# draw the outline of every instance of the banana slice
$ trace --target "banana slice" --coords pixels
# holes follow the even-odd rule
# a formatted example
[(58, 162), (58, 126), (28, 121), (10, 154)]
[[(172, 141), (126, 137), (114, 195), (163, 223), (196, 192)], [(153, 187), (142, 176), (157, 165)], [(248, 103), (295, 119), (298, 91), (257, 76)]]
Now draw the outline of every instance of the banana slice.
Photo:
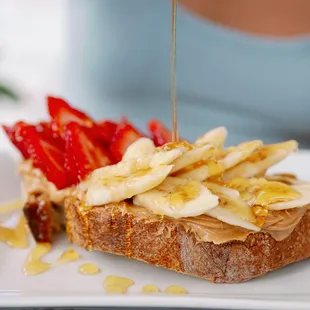
[(245, 201), (251, 206), (267, 206), (275, 203), (288, 201), (295, 200), (301, 197), (299, 193), (291, 187), (283, 183), (274, 181), (269, 181), (263, 178), (255, 178), (247, 179), (238, 177), (224, 183), (226, 187), (227, 185), (229, 188), (237, 190), (240, 194), (241, 198)]
[(87, 205), (99, 205), (111, 202), (116, 202), (130, 198), (135, 195), (153, 188), (160, 184), (171, 171), (172, 167), (171, 163), (183, 154), (188, 148), (181, 144), (173, 147), (159, 148), (153, 153), (146, 154), (144, 157), (140, 157), (133, 159), (137, 154), (137, 146), (147, 146), (143, 149), (147, 152), (152, 152), (149, 141), (145, 140), (140, 140), (136, 145), (132, 147), (127, 154), (127, 160), (123, 160), (117, 164), (100, 168), (92, 172), (88, 179), (79, 185), (79, 190), (85, 193)]
[(200, 137), (196, 140), (195, 144), (211, 144), (215, 146), (216, 147), (222, 148), (224, 146), (226, 139), (227, 135), (227, 131), (225, 127), (217, 127), (204, 134), (204, 135)]
[(199, 165), (195, 164), (191, 166), (186, 167), (185, 171), (181, 171), (176, 175), (179, 177), (200, 181), (206, 180), (206, 179), (216, 175), (220, 175), (220, 174), (243, 161), (249, 157), (256, 150), (262, 146), (262, 141), (254, 140), (255, 141), (246, 142), (241, 144), (236, 147), (232, 147), (222, 152), (220, 156), (216, 156), (208, 160), (200, 162)]
[(276, 174), (268, 175), (265, 176), (266, 180), (271, 181), (275, 181), (284, 183), (288, 185), (294, 185), (305, 184), (306, 182), (297, 178), (295, 175), (288, 173), (280, 173)]
[(151, 139), (143, 137), (142, 137), (130, 145), (123, 156), (122, 161), (126, 161), (132, 159), (136, 159), (145, 157), (148, 155), (153, 154), (156, 152), (156, 148), (154, 143)]
[(185, 152), (182, 156), (175, 160), (174, 165), (174, 166), (171, 172), (172, 174), (186, 167), (196, 163), (202, 160), (206, 160), (210, 158), (213, 154), (214, 147), (210, 144), (207, 144), (203, 145), (198, 145), (191, 150)]
[(148, 156), (144, 159), (138, 160), (138, 166), (142, 164), (149, 164), (150, 167), (156, 167), (160, 165), (167, 165), (174, 162), (177, 159), (186, 151), (182, 148), (175, 148), (166, 151), (158, 150), (154, 155), (150, 155)]
[(168, 165), (188, 150), (182, 145), (177, 145), (173, 148), (158, 148), (157, 150), (153, 142), (153, 141), (147, 138), (141, 138), (129, 146), (126, 152), (123, 157), (122, 161), (126, 161), (134, 159), (137, 160), (137, 169), (147, 169), (147, 167), (155, 167), (161, 165)]
[(219, 206), (216, 207), (206, 212), (206, 214), (223, 222), (234, 226), (242, 227), (249, 230), (256, 231), (260, 231), (260, 227), (257, 226), (241, 218), (236, 214), (230, 210)]
[(170, 142), (163, 145), (164, 146), (157, 147), (157, 151), (162, 151), (160, 150), (169, 151), (173, 149), (177, 149), (176, 148), (180, 149), (184, 152), (188, 151), (194, 148), (193, 147), (191, 144), (184, 140), (176, 142)]
[(298, 146), (297, 142), (293, 140), (285, 142), (276, 144), (269, 145), (265, 145), (261, 150), (258, 150), (253, 154), (245, 161), (225, 172), (223, 178), (224, 180), (228, 180), (237, 177), (249, 178), (254, 177), (266, 171), (267, 169), (283, 160), (285, 158), (291, 153), (297, 150)]
[(206, 214), (228, 224), (245, 228), (251, 230), (255, 231), (259, 231), (261, 229), (256, 224), (257, 220), (248, 204), (244, 201), (241, 198), (238, 191), (224, 187), (218, 185), (213, 183), (205, 182), (204, 184), (210, 189), (212, 193), (218, 196), (220, 200), (219, 206), (207, 211)]
[[(144, 170), (162, 165), (168, 165), (174, 161), (184, 153), (184, 149), (180, 147), (167, 150), (156, 150), (154, 154), (147, 154), (143, 157), (135, 158), (130, 158), (126, 160), (123, 160), (116, 164), (107, 166), (94, 170), (90, 175), (86, 183), (91, 183), (91, 181), (100, 178), (106, 178), (116, 176), (124, 176), (129, 177), (134, 173), (140, 170)], [(133, 153), (130, 154), (133, 155)]]
[(90, 184), (96, 180), (100, 178), (112, 178), (115, 176), (119, 176), (128, 177), (137, 171), (137, 161), (135, 160), (129, 160), (127, 161), (121, 161), (115, 165), (111, 165), (96, 169), (90, 174), (88, 178), (84, 183), (85, 184)]
[(86, 205), (93, 206), (101, 205), (113, 202), (117, 202), (131, 198), (135, 195), (148, 191), (163, 182), (170, 172), (172, 168), (172, 165), (163, 165), (149, 169), (137, 171), (129, 176), (127, 175), (122, 175), (121, 171), (112, 177), (108, 174), (97, 179), (86, 190)]
[(302, 207), (306, 206), (310, 204), (310, 187), (303, 184), (303, 185), (292, 186), (292, 188), (299, 192), (301, 196), (299, 199), (291, 200), (292, 201), (279, 202), (274, 204), (270, 204), (268, 207), (269, 210), (284, 210), (294, 208)]
[(148, 209), (157, 214), (165, 215), (176, 219), (184, 217), (188, 217), (197, 216), (202, 214), (218, 205), (218, 197), (210, 192), (204, 185), (199, 182), (171, 177), (167, 177), (166, 180), (157, 187), (147, 192), (136, 195), (133, 200), (134, 204)]

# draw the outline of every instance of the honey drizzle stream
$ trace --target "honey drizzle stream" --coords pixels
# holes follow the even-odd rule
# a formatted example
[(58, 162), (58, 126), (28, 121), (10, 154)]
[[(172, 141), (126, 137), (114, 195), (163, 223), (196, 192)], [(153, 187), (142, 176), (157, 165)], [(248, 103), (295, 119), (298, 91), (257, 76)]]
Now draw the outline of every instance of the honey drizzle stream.
[(177, 0), (172, 0), (172, 15), (171, 48), (171, 93), (172, 115), (173, 129), (172, 140), (173, 142), (177, 142), (179, 140), (178, 133), (177, 113), (176, 98), (176, 72), (175, 74), (176, 68), (176, 26)]
[(132, 221), (133, 215), (129, 213), (126, 216), (126, 238), (125, 242), (126, 246), (126, 251), (125, 255), (129, 258), (132, 257), (132, 248), (131, 239)]

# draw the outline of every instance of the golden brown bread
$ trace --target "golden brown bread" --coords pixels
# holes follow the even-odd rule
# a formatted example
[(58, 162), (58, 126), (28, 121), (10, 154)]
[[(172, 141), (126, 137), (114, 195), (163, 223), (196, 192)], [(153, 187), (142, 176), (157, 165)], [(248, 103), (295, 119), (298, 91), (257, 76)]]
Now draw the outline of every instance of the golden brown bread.
[(263, 232), (249, 234), (244, 241), (231, 241), (220, 244), (199, 241), (194, 233), (185, 228), (181, 222), (172, 221), (166, 218), (158, 216), (147, 211), (141, 212), (131, 212), (131, 206), (125, 202), (120, 204), (114, 204), (86, 209), (82, 207), (79, 200), (71, 198), (66, 200), (65, 205), (67, 232), (69, 239), (81, 247), (131, 257), (154, 265), (164, 267), (179, 272), (207, 279), (217, 283), (236, 283), (246, 281), (258, 277), (292, 263), (297, 262), (310, 256), (310, 211), (305, 212), (293, 231), (282, 241), (275, 240), (269, 233)]

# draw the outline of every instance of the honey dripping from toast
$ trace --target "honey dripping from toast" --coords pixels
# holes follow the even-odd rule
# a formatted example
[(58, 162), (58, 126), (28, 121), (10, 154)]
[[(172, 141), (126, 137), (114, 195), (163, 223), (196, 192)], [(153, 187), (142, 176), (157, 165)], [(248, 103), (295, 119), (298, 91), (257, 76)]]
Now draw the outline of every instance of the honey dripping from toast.
[(132, 243), (131, 239), (132, 227), (132, 221), (133, 215), (129, 213), (126, 216), (126, 233), (125, 240), (126, 252), (125, 254), (127, 258), (131, 258), (132, 256)]
[(117, 228), (117, 224), (116, 219), (118, 211), (117, 210), (115, 207), (112, 207), (111, 212), (111, 219), (110, 223), (112, 230), (116, 230)]
[(87, 241), (86, 248), (87, 251), (91, 251), (92, 249), (92, 241), (90, 235), (90, 229), (88, 217), (88, 212), (89, 208), (83, 204), (82, 205), (76, 208), (77, 213), (80, 220), (82, 224), (83, 233), (86, 240)]
[(176, 26), (177, 4), (177, 0), (172, 0), (172, 15), (171, 36), (171, 94), (172, 116), (172, 121), (173, 125), (172, 140), (174, 142), (178, 142), (179, 139), (178, 134), (177, 110), (176, 93)]

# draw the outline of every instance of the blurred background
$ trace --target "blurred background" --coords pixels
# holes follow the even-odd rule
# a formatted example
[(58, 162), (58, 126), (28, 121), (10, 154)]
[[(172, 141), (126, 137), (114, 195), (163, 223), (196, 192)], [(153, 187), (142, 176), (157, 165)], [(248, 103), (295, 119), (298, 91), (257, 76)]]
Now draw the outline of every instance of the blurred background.
[[(1, 111), (6, 111), (5, 118), (10, 122), (11, 115), (10, 111), (25, 117), (24, 112), (33, 117), (44, 112), (44, 106), (38, 103), (40, 97), (46, 93), (60, 93), (62, 85), (62, 75), (66, 46), (65, 34), (67, 0), (48, 0), (44, 1), (36, 0), (0, 0), (0, 26), (1, 30), (0, 41), (0, 84), (8, 87), (18, 95), (22, 100), (18, 105), (14, 104), (5, 96), (1, 96), (1, 103), (0, 107)], [(5, 113), (0, 113), (3, 118)]]
[[(20, 100), (16, 103), (7, 96), (0, 96), (0, 122), (10, 123), (19, 119), (33, 120), (43, 117), (46, 113), (44, 98), (46, 94), (63, 96), (74, 105), (88, 111), (93, 117), (118, 119), (124, 114), (137, 126), (144, 130), (146, 122), (151, 118), (158, 118), (171, 127), (170, 88), (170, 55), (171, 3), (167, 0), (0, 0), (0, 84), (18, 96)], [(216, 1), (182, 0), (177, 19), (177, 76), (179, 120), (181, 136), (192, 140), (215, 126), (227, 126), (229, 133), (228, 144), (260, 138), (269, 143), (295, 138), (305, 147), (309, 147), (310, 139), (308, 121), (310, 110), (310, 4), (309, 0), (264, 1), (226, 0)], [(0, 146), (5, 143), (1, 131)], [(198, 10), (201, 3), (207, 4)]]
[[(44, 102), (44, 98), (46, 94), (61, 94), (63, 90), (63, 74), (66, 51), (67, 46), (65, 37), (66, 35), (67, 0), (29, 0), (25, 1), (21, 0), (0, 0), (0, 84), (14, 93), (19, 98), (18, 102), (6, 95), (0, 95), (0, 123), (12, 123), (19, 119), (34, 120), (46, 116), (46, 108)], [(0, 135), (0, 147), (10, 147), (9, 146), (1, 130)]]

